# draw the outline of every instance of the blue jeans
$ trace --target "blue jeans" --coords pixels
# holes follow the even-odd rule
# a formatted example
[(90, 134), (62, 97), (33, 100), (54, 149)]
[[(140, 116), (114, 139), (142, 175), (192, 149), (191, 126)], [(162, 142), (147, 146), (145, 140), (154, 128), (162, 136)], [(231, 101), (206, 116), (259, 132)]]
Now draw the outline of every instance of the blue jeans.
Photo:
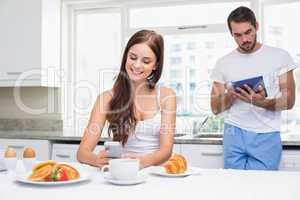
[(279, 166), (281, 158), (282, 148), (281, 140), (280, 136), (280, 132), (261, 133), (257, 133), (245, 130), (235, 126), (225, 123), (224, 128), (223, 144), (224, 156), (224, 168), (226, 169), (230, 168), (231, 169), (258, 170), (277, 170)]

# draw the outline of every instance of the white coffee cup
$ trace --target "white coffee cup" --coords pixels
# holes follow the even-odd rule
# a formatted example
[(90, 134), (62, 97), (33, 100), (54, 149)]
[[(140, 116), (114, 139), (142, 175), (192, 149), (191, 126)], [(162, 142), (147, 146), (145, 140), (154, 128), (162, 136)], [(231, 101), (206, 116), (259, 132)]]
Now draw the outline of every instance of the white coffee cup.
[(127, 159), (113, 159), (109, 160), (109, 165), (106, 165), (102, 167), (101, 171), (103, 172), (107, 169), (108, 169), (110, 174), (111, 174), (112, 178), (120, 180), (131, 180), (136, 178), (138, 174), (140, 165), (138, 159), (129, 159), (125, 158)]

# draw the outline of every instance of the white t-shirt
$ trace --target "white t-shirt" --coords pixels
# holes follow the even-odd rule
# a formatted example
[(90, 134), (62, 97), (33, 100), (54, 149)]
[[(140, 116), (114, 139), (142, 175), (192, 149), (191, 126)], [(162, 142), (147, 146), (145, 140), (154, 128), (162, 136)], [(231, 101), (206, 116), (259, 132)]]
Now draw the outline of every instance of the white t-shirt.
[[(264, 82), (268, 97), (266, 98), (275, 98), (281, 96), (279, 85), (279, 76), (297, 67), (296, 66), (288, 52), (278, 48), (262, 45), (259, 49), (252, 53), (248, 54), (243, 54), (235, 50), (221, 58), (216, 64), (216, 65), (212, 72), (211, 77), (212, 81), (227, 84), (231, 82), (263, 75)], [(280, 131), (281, 117), (281, 111), (270, 111), (245, 102), (237, 99), (225, 115), (225, 122), (236, 126), (246, 130), (261, 133)]]

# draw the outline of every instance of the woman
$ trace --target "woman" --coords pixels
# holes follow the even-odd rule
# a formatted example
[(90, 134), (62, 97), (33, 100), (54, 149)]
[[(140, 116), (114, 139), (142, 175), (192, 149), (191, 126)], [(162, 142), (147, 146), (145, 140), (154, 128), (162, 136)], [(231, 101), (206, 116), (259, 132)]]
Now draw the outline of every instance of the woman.
[(140, 168), (162, 164), (171, 156), (172, 150), (176, 119), (176, 96), (172, 89), (163, 87), (159, 88), (156, 84), (159, 80), (161, 76), (163, 65), (164, 47), (163, 38), (158, 34), (153, 31), (143, 30), (134, 34), (128, 42), (123, 55), (120, 71), (114, 84), (112, 90), (106, 91), (99, 95), (93, 108), (88, 125), (86, 129), (77, 153), (77, 158), (79, 162), (101, 167), (109, 162), (107, 151), (103, 150), (96, 154), (92, 153), (101, 136), (102, 128), (107, 120), (109, 123), (109, 135), (113, 134), (113, 140), (121, 142), (125, 151), (123, 157), (135, 158), (140, 160)]

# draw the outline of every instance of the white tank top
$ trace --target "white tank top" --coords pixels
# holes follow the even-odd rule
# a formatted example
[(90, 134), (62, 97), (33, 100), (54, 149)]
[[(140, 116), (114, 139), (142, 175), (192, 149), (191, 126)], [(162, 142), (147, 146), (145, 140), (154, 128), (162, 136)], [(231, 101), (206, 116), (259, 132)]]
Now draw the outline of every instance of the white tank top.
[(124, 147), (123, 152), (124, 153), (129, 153), (146, 154), (151, 153), (159, 149), (160, 135), (161, 119), (160, 98), (160, 88), (157, 88), (157, 99), (159, 108), (157, 112), (152, 118), (146, 119), (142, 121), (137, 121), (137, 123), (135, 128), (135, 132), (129, 135), (127, 142)]

